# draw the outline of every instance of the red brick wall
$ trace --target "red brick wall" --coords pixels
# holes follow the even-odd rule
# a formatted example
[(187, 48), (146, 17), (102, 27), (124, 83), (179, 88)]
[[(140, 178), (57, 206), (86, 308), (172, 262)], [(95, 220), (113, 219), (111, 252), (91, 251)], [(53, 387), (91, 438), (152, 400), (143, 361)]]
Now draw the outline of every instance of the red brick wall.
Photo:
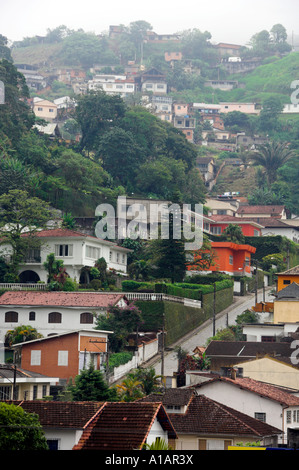
[[(78, 339), (78, 333), (67, 335), (50, 338), (52, 340), (38, 342), (22, 346), (22, 354), (21, 367), (26, 370), (35, 372), (52, 377), (58, 377), (62, 379), (68, 379), (77, 375), (78, 375), (79, 362)], [(31, 350), (41, 350), (41, 366), (31, 366)], [(68, 366), (58, 366), (58, 351), (65, 351), (68, 350)]]

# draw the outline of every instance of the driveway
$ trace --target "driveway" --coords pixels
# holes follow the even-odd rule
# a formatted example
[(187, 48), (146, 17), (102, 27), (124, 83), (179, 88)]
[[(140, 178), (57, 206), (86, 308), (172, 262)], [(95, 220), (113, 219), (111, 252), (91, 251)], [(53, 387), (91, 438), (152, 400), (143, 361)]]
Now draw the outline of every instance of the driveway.
[[(174, 350), (178, 345), (189, 354), (192, 354), (196, 346), (205, 346), (207, 339), (213, 335), (213, 319), (210, 319), (202, 325), (185, 336), (165, 350), (164, 355), (164, 376), (173, 376), (173, 373), (177, 371), (178, 365), (177, 355)], [(236, 317), (242, 313), (247, 309), (251, 309), (255, 304), (255, 293), (242, 297), (234, 297), (234, 301), (232, 305), (223, 311), (217, 314), (215, 324), (215, 331), (222, 329), (228, 326), (235, 324)], [(161, 375), (162, 367), (161, 358), (156, 356), (153, 360), (148, 362), (147, 367), (154, 367), (157, 375)], [(272, 288), (266, 288), (265, 297), (265, 301), (273, 301), (274, 297), (268, 294)], [(258, 290), (258, 302), (263, 301), (263, 295), (262, 290)]]

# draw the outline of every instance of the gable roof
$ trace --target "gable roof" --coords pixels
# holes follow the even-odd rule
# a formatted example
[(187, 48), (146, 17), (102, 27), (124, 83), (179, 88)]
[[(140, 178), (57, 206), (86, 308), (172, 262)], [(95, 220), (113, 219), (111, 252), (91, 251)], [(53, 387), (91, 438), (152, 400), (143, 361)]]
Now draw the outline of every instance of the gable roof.
[(193, 389), (166, 389), (164, 394), (152, 394), (142, 399), (143, 402), (159, 400), (165, 406), (187, 404), (187, 409), (185, 413), (171, 413), (171, 420), (178, 434), (192, 434), (197, 433), (207, 435), (207, 434), (236, 435), (240, 436), (242, 435), (259, 437), (268, 436), (274, 434), (280, 434), (282, 431), (269, 425), (215, 401), (202, 395), (196, 395)]
[(285, 208), (283, 205), (243, 205), (238, 208), (237, 213), (240, 214), (260, 214), (258, 213), (270, 214), (275, 215), (273, 214), (281, 215)]
[(0, 306), (41, 306), (74, 307), (82, 307), (107, 308), (111, 305), (115, 305), (122, 299), (126, 300), (125, 295), (120, 293), (85, 292), (74, 292), (52, 291), (49, 292), (45, 291), (6, 291), (0, 298)]
[(208, 345), (205, 352), (207, 357), (241, 357), (256, 358), (257, 355), (261, 356), (261, 355), (286, 356), (291, 356), (292, 350), (289, 342), (275, 342), (271, 343), (265, 342), (229, 341), (217, 341), (213, 340)]
[(299, 397), (295, 396), (290, 393), (283, 390), (277, 386), (271, 385), (263, 382), (248, 378), (240, 378), (232, 379), (225, 377), (218, 377), (195, 385), (194, 388), (201, 388), (207, 386), (213, 382), (221, 382), (226, 385), (229, 384), (238, 387), (239, 389), (246, 390), (253, 393), (265, 398), (278, 402), (282, 405), (291, 406), (299, 406)]
[(296, 266), (291, 268), (283, 272), (277, 273), (278, 277), (280, 275), (299, 275), (299, 265)]
[[(40, 238), (77, 238), (92, 239), (93, 241), (97, 241), (103, 244), (109, 245), (122, 251), (131, 252), (133, 251), (126, 248), (118, 245), (105, 239), (103, 239), (81, 232), (74, 230), (67, 229), (61, 228), (54, 228), (50, 229), (44, 229), (36, 232), (35, 235)], [(25, 237), (29, 235), (26, 232), (21, 235)]]
[(177, 438), (175, 430), (162, 404), (158, 403), (124, 402), (106, 402), (98, 411), (86, 426), (80, 439), (77, 445), (74, 446), (73, 450), (116, 450), (120, 451), (141, 449), (146, 440), (148, 435), (155, 420), (157, 418), (163, 429), (169, 433), (169, 437), (173, 438)]
[(42, 427), (53, 428), (64, 428), (83, 429), (84, 427), (95, 414), (103, 404), (103, 402), (74, 402), (52, 401), (43, 401), (36, 400), (32, 401), (12, 401), (11, 403), (22, 407), (26, 412), (38, 414), (40, 423)]

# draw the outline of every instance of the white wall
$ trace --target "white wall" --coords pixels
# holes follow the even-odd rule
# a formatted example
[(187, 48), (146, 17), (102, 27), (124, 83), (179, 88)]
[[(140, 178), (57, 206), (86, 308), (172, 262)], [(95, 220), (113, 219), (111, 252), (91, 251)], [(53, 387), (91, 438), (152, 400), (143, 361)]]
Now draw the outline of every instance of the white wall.
[(250, 392), (232, 384), (220, 382), (214, 382), (201, 387), (196, 388), (197, 394), (206, 396), (227, 406), (237, 410), (254, 418), (256, 413), (266, 413), (266, 423), (282, 430), (282, 413), (283, 407), (278, 403), (272, 400), (262, 397), (255, 393)]

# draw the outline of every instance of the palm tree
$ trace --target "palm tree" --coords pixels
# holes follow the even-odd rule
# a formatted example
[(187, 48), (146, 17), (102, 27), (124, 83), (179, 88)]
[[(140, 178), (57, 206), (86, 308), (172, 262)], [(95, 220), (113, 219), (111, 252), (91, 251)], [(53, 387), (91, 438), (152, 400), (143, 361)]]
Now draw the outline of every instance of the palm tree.
[(126, 402), (134, 401), (144, 396), (141, 386), (141, 382), (132, 377), (128, 376), (121, 384), (117, 384), (116, 387), (121, 401)]
[(288, 148), (287, 144), (283, 143), (274, 142), (270, 142), (259, 146), (256, 152), (252, 154), (252, 159), (254, 160), (254, 164), (264, 167), (265, 172), (267, 180), (268, 186), (269, 187), (276, 181), (277, 177), (277, 170), (282, 166), (289, 160), (295, 156), (295, 152)]

